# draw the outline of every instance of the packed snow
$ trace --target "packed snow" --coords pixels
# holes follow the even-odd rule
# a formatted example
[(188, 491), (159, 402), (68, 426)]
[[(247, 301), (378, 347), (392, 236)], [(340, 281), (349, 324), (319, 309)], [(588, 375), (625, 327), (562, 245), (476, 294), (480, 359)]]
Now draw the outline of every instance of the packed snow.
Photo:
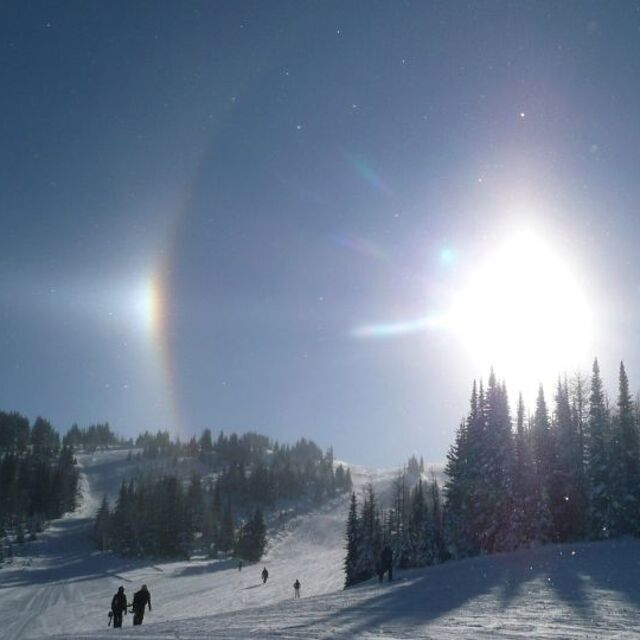
[[(176, 619), (245, 609), (280, 602), (291, 597), (296, 577), (302, 582), (302, 594), (309, 596), (340, 590), (344, 580), (342, 569), (345, 524), (348, 507), (348, 496), (341, 496), (310, 512), (300, 507), (298, 515), (289, 510), (287, 516), (271, 528), (267, 554), (262, 564), (245, 566), (240, 573), (234, 560), (197, 560), (177, 562), (155, 562), (119, 558), (111, 554), (96, 551), (90, 538), (93, 524), (92, 519), (105, 493), (113, 502), (123, 479), (129, 479), (136, 469), (136, 461), (127, 461), (128, 451), (112, 450), (77, 456), (80, 465), (81, 502), (76, 512), (52, 523), (37, 541), (14, 546), (15, 562), (0, 569), (0, 639), (40, 638), (60, 634), (66, 637), (75, 632), (89, 632), (89, 637), (96, 637), (96, 630), (106, 627), (111, 598), (118, 586), (123, 585), (129, 598), (145, 582), (150, 587), (154, 609), (145, 621), (171, 621)], [(363, 468), (351, 467), (356, 488), (371, 480), (383, 489), (394, 475), (389, 471), (369, 471)], [(270, 570), (271, 577), (265, 588), (261, 588), (260, 573), (264, 565)], [(130, 615), (125, 625), (132, 624)]]
[[(99, 639), (112, 637), (192, 640), (210, 638), (380, 638), (451, 639), (524, 638), (619, 639), (640, 637), (640, 540), (628, 539), (598, 543), (550, 545), (516, 553), (468, 559), (420, 570), (399, 572), (395, 583), (382, 585), (372, 582), (343, 592), (342, 566), (347, 497), (339, 498), (311, 512), (300, 512), (273, 530), (265, 562), (238, 570), (232, 560), (158, 563), (125, 559), (94, 551), (90, 538), (91, 518), (103, 494), (114, 495), (121, 480), (131, 470), (125, 452), (110, 451), (81, 457), (83, 498), (78, 511), (52, 524), (39, 540), (21, 546), (14, 564), (0, 569), (0, 638), (15, 640), (47, 637)], [(107, 628), (107, 614), (112, 594), (123, 584), (130, 598), (143, 582), (150, 586), (153, 608), (142, 627), (133, 628), (128, 615), (121, 630)], [(390, 485), (392, 473), (351, 467), (356, 486), (372, 479), (381, 492)], [(293, 601), (293, 583), (298, 577), (302, 584), (302, 599)], [(263, 564), (271, 571), (266, 586), (259, 579)]]

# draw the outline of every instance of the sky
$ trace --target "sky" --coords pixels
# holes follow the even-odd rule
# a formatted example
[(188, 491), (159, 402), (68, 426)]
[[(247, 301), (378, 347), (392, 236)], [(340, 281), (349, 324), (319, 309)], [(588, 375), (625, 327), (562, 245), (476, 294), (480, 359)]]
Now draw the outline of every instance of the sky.
[[(636, 257), (640, 239), (640, 3), (317, 1), (265, 2), (4, 2), (0, 17), (0, 408), (48, 417), (58, 429), (107, 421), (124, 436), (162, 428), (186, 436), (204, 429), (261, 432), (285, 442), (308, 436), (350, 462), (396, 466), (413, 453), (441, 462), (466, 409), (472, 381), (495, 365), (497, 376), (517, 380), (529, 399), (539, 381), (555, 380), (555, 365), (586, 370), (596, 354), (612, 391), (619, 361), (624, 358), (633, 388), (640, 383), (640, 263)], [(568, 344), (567, 361), (552, 358)]]

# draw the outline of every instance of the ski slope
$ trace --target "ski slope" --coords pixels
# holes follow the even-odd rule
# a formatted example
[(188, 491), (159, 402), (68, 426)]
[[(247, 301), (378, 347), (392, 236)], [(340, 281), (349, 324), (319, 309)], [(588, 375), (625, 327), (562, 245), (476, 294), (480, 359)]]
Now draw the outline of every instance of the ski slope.
[[(89, 537), (91, 518), (104, 493), (114, 496), (122, 479), (130, 476), (135, 464), (126, 461), (127, 452), (111, 451), (80, 457), (82, 500), (78, 511), (54, 523), (38, 541), (23, 545), (14, 565), (0, 570), (0, 638), (15, 640), (49, 637), (94, 639), (113, 638), (116, 631), (106, 627), (110, 600), (119, 585), (124, 585), (129, 597), (144, 582), (150, 586), (153, 608), (142, 627), (133, 629), (129, 615), (116, 637), (182, 640), (265, 638), (296, 639), (327, 638), (468, 639), (517, 638), (610, 639), (640, 638), (640, 542), (635, 539), (544, 547), (512, 554), (475, 558), (420, 570), (400, 572), (394, 584), (368, 584), (342, 591), (343, 538), (348, 501), (344, 496), (312, 512), (301, 512), (273, 529), (265, 562), (239, 571), (232, 561), (201, 561), (161, 563), (123, 559), (93, 550)], [(350, 467), (357, 487), (372, 479), (380, 496), (388, 492), (394, 473)], [(298, 577), (302, 584), (302, 599), (294, 602), (292, 584)], [(263, 586), (259, 576), (263, 563), (270, 571), (269, 581)]]
[[(343, 586), (344, 534), (349, 497), (342, 496), (313, 511), (289, 517), (271, 530), (267, 555), (260, 565), (246, 566), (240, 573), (232, 560), (209, 560), (163, 563), (126, 559), (95, 551), (89, 536), (92, 530), (92, 519), (104, 494), (114, 499), (123, 479), (131, 477), (138, 463), (127, 461), (128, 451), (106, 451), (79, 456), (81, 495), (80, 506), (76, 511), (53, 523), (37, 541), (14, 546), (15, 562), (0, 569), (0, 639), (18, 640), (86, 632), (92, 637), (107, 624), (107, 614), (112, 596), (121, 584), (130, 598), (143, 582), (149, 585), (155, 607), (147, 620), (161, 622), (202, 615), (240, 610), (277, 603), (290, 598), (296, 577), (302, 582), (304, 596), (333, 592)], [(371, 480), (382, 488), (388, 485), (394, 472), (374, 472), (352, 467), (355, 487)], [(272, 577), (265, 587), (261, 584), (260, 575), (263, 565), (268, 567)]]
[[(270, 638), (285, 640), (355, 638), (370, 640), (384, 638), (421, 640), (528, 639), (536, 640), (559, 639), (636, 639), (640, 637), (640, 541), (626, 539), (619, 541), (546, 547), (504, 555), (477, 558), (401, 573), (394, 584), (370, 584), (344, 591), (292, 600), (210, 616), (125, 628), (117, 636), (122, 639), (184, 640)], [(75, 637), (99, 640), (113, 637), (113, 631)], [(266, 588), (256, 587), (268, 599), (273, 580)]]

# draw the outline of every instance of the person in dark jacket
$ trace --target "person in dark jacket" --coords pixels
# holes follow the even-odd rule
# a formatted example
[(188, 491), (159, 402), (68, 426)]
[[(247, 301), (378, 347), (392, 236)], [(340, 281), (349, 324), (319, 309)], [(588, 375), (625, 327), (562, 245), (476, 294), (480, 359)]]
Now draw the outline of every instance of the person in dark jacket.
[(143, 584), (140, 590), (134, 594), (132, 605), (132, 609), (134, 614), (133, 623), (136, 626), (142, 624), (144, 618), (145, 608), (147, 605), (150, 612), (152, 610), (150, 597), (150, 593), (146, 584)]
[(300, 579), (296, 579), (293, 585), (294, 589), (294, 599), (299, 599), (300, 597), (300, 592), (301, 584), (299, 580)]
[(269, 573), (265, 566), (261, 574), (263, 582), (263, 584), (266, 584), (269, 574)]
[(119, 586), (117, 593), (112, 597), (111, 607), (113, 623), (114, 628), (118, 628), (122, 627), (123, 618), (123, 614), (126, 615), (127, 611), (127, 599), (124, 590), (124, 586)]
[(386, 545), (381, 552), (380, 563), (381, 572), (380, 577), (380, 581), (381, 583), (385, 572), (388, 572), (388, 579), (390, 583), (393, 579), (392, 575), (393, 567), (393, 553), (391, 547), (388, 545)]

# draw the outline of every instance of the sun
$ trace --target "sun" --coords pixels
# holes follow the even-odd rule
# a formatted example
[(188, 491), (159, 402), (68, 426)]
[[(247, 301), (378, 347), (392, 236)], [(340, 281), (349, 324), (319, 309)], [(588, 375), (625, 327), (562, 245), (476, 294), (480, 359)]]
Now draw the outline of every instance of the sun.
[(454, 295), (448, 323), (451, 330), (457, 335), (472, 358), (476, 370), (486, 372), (492, 365), (500, 377), (506, 380), (511, 390), (531, 396), (539, 384), (551, 384), (561, 375), (586, 366), (593, 355), (593, 308), (587, 297), (587, 291), (577, 271), (572, 269), (566, 252), (554, 248), (548, 238), (530, 229), (521, 229), (509, 236), (468, 273), (463, 285)]

